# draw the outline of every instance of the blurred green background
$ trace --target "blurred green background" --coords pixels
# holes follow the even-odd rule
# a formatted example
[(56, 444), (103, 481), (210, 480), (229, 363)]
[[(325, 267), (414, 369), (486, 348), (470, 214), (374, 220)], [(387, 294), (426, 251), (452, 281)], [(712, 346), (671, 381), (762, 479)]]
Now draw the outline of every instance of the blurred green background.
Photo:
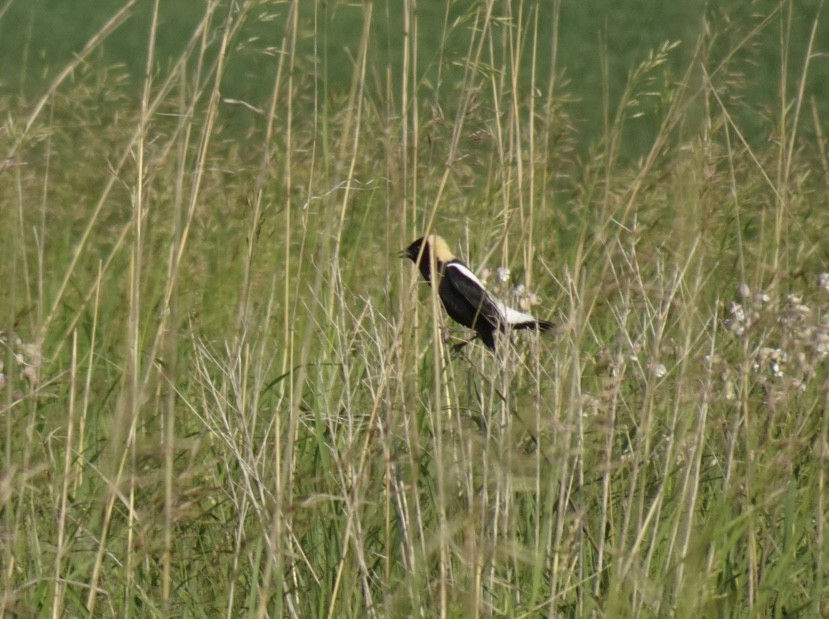
[[(697, 42), (713, 30), (720, 39), (710, 48), (728, 53), (749, 32), (755, 32), (728, 66), (749, 83), (741, 122), (746, 127), (761, 127), (766, 119), (777, 116), (781, 105), (778, 77), (783, 63), (781, 48), (788, 50), (787, 101), (796, 95), (811, 30), (821, 4), (820, 0), (733, 2), (726, 1), (669, 3), (644, 0), (575, 2), (561, 1), (557, 47), (558, 90), (569, 96), (571, 112), (581, 137), (578, 147), (584, 152), (604, 134), (604, 117), (612, 115), (632, 69), (664, 41), (680, 42), (668, 59), (677, 80), (692, 62)], [(100, 0), (75, 3), (62, 0), (13, 0), (0, 7), (0, 51), (5, 65), (0, 93), (35, 96), (75, 52), (126, 2), (122, 0)], [(475, 11), (486, 10), (483, 1), (458, 0), (449, 2), (419, 2), (417, 39), (419, 96), (432, 97), (437, 105), (447, 105), (440, 93), (462, 76), (462, 59), (467, 52)], [(348, 88), (362, 25), (362, 7), (351, 2), (300, 2), (300, 19), (315, 36), (307, 36), (298, 43), (298, 70), (316, 71), (329, 95)], [(235, 53), (223, 87), (223, 95), (262, 109), (271, 93), (276, 54), (290, 4), (284, 1), (236, 4), (251, 7), (256, 15), (234, 43), (246, 53)], [(374, 3), (369, 57), (376, 98), (401, 91), (393, 84), (403, 73), (403, 2), (387, 0)], [(128, 20), (92, 59), (138, 81), (144, 72), (152, 2), (141, 0)], [(161, 3), (156, 62), (161, 67), (178, 57), (204, 13), (205, 0), (179, 0)], [(531, 25), (538, 10), (538, 50), (553, 50), (555, 2), (494, 2), (493, 13), (521, 18)], [(806, 93), (824, 116), (829, 103), (829, 36), (821, 18)], [(652, 118), (628, 133), (621, 156), (634, 159), (645, 154), (655, 131)], [(551, 73), (552, 52), (537, 56), (535, 87), (546, 93)], [(525, 97), (532, 91), (530, 52), (522, 55), (521, 88)], [(214, 17), (222, 21), (228, 4), (220, 3)], [(748, 132), (749, 138), (764, 142), (769, 136)], [(708, 58), (709, 71), (721, 58)]]
[[(296, 599), (295, 616), (439, 616), (467, 616), (472, 603), (490, 615), (625, 616), (828, 616), (827, 435), (829, 171), (825, 142), (829, 100), (829, 36), (819, 0), (734, 2), (417, 1), (415, 67), (404, 66), (403, 1), (163, 0), (158, 28), (150, 29), (154, 0), (136, 0), (129, 18), (75, 68), (73, 57), (128, 0), (0, 0), (0, 227), (9, 232), (0, 247), (0, 372), (5, 372), (0, 510), (4, 512), (1, 616), (103, 616), (106, 603), (112, 616), (279, 616)], [(498, 297), (517, 297), (516, 283), (543, 299), (532, 311), (562, 324), (550, 341), (516, 340), (515, 355), (498, 358), (471, 344), (468, 357), (450, 357), (443, 327), (413, 267), (394, 255), (432, 223), (475, 268), (511, 268)], [(150, 30), (158, 36), (150, 108), (140, 106)], [(215, 70), (228, 11), (239, 29), (225, 51), (226, 71)], [(205, 14), (211, 21), (197, 50), (185, 52)], [(285, 35), (298, 36), (296, 54), (280, 64)], [(814, 23), (818, 25), (810, 64), (805, 60)], [(292, 6), (300, 6), (297, 28), (287, 20)], [(50, 91), (68, 66), (76, 72)], [(211, 97), (219, 74), (223, 101)]]

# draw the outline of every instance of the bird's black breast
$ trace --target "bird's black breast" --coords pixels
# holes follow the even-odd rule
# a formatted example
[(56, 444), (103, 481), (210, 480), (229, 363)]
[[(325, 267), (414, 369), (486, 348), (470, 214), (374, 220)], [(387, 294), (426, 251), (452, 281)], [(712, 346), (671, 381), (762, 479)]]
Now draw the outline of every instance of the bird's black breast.
[(439, 296), (444, 307), (450, 317), (460, 324), (473, 329), (480, 316), (479, 308), (475, 306), (462, 296), (449, 280), (448, 278), (442, 276), (438, 289)]

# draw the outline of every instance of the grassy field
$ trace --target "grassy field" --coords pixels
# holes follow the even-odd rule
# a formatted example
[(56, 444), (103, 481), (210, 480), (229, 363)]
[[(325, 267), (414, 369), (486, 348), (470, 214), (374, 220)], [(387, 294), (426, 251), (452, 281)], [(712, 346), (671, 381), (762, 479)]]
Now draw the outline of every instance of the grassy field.
[[(597, 101), (573, 94), (581, 76), (561, 65), (558, 34), (574, 26), (557, 2), (468, 3), (436, 16), (405, 3), (399, 16), (408, 34), (390, 44), (389, 4), (269, 2), (204, 2), (177, 34), (177, 54), (156, 47), (171, 36), (159, 2), (118, 4), (73, 51), (47, 71), (35, 95), (18, 87), (0, 97), (0, 230), (0, 423), (1, 617), (480, 617), (816, 617), (829, 615), (829, 410), (829, 163), (827, 145), (825, 15), (787, 1), (752, 14), (700, 6), (694, 37), (657, 43), (625, 68), (621, 88), (609, 87), (618, 52), (609, 44), (586, 79), (604, 85)], [(399, 250), (430, 229), (440, 232), (500, 297), (561, 325), (553, 335), (513, 334), (493, 356), (478, 341), (452, 352), (469, 334), (449, 321)], [(139, 78), (102, 59), (135, 19), (132, 10), (145, 11)], [(339, 9), (354, 22), (347, 51), (327, 39)], [(267, 86), (261, 100), (234, 89), (240, 72)], [(608, 22), (608, 41), (625, 40)], [(759, 78), (768, 96), (754, 97)], [(23, 84), (18, 73), (0, 82)]]

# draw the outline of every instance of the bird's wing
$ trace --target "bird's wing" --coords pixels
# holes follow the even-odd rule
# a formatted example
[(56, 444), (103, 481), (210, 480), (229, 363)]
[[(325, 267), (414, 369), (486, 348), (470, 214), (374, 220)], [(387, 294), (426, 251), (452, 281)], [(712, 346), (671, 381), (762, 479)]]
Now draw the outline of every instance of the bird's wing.
[(538, 324), (537, 318), (528, 313), (513, 309), (491, 295), (485, 288), (483, 284), (467, 266), (458, 261), (447, 263), (447, 267), (456, 269), (458, 273), (464, 276), (449, 278), (452, 284), (473, 306), (479, 310), (480, 315), (494, 326), (501, 325), (520, 328), (534, 326)]
[(508, 318), (501, 308), (499, 302), (492, 297), (485, 288), (483, 284), (467, 266), (458, 261), (453, 261), (446, 264), (444, 268), (454, 270), (456, 276), (452, 276), (447, 272), (446, 280), (478, 313), (478, 317), (483, 319), (494, 327), (508, 323)]

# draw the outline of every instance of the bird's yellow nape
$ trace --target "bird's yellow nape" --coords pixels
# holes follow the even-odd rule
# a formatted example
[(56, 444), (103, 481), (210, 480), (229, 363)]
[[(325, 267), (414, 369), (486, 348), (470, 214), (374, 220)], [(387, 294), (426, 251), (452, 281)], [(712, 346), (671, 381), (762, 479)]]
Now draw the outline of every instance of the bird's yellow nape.
[(432, 234), (427, 237), (427, 242), (431, 250), (436, 261), (444, 264), (454, 259), (455, 257), (445, 240), (437, 234)]

